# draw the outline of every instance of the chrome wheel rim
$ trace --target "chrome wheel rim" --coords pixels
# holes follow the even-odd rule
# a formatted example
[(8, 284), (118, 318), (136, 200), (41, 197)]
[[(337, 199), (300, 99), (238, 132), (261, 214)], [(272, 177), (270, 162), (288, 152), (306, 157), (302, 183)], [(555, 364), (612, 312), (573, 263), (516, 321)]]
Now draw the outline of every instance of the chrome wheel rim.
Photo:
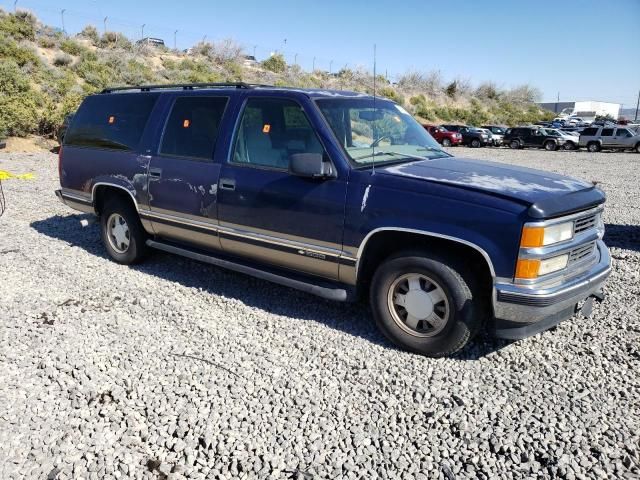
[(443, 288), (431, 278), (423, 274), (413, 273), (408, 273), (397, 278), (390, 286), (388, 292), (388, 307), (393, 319), (400, 328), (411, 335), (419, 337), (431, 337), (436, 335), (444, 329), (449, 319), (450, 313), (449, 303)]
[(130, 245), (130, 231), (126, 220), (119, 213), (112, 213), (107, 220), (107, 238), (112, 249), (121, 254), (126, 252)]

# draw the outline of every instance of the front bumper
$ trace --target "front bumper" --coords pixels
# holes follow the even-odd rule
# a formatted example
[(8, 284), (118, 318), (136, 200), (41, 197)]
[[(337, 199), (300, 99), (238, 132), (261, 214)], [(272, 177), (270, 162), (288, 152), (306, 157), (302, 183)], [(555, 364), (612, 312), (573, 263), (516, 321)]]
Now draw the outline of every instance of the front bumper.
[(496, 337), (511, 339), (521, 339), (540, 332), (554, 326), (573, 315), (576, 311), (578, 304), (591, 296), (600, 292), (604, 282), (611, 272), (609, 251), (604, 243), (600, 239), (597, 243), (599, 255), (599, 260), (587, 270), (565, 282), (549, 287), (518, 285), (507, 283), (496, 283), (496, 296), (494, 304), (494, 316), (493, 333)]

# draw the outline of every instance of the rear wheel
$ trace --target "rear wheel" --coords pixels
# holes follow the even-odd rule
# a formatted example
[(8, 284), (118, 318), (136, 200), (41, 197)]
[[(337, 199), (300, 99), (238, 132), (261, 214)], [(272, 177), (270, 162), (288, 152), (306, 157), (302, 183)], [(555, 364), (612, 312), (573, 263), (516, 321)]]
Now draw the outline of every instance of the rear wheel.
[(392, 257), (381, 264), (374, 274), (370, 290), (370, 301), (374, 318), (378, 327), (387, 338), (400, 347), (419, 354), (436, 357), (452, 354), (462, 349), (481, 327), (483, 318), (483, 310), (480, 299), (473, 293), (479, 290), (474, 285), (474, 279), (464, 268), (449, 260), (421, 252), (405, 252)]
[(514, 139), (514, 140), (511, 141), (509, 145), (511, 149), (519, 149), (520, 147), (520, 143), (519, 141)]
[(576, 149), (576, 145), (573, 142), (569, 141), (565, 143), (563, 148), (565, 149), (563, 150), (574, 150)]
[(450, 147), (451, 145), (451, 140), (447, 138), (444, 138), (442, 142), (442, 145), (445, 147)]
[(601, 149), (601, 147), (599, 143), (595, 142), (590, 142), (587, 146), (587, 150), (590, 152), (599, 152)]
[(556, 143), (553, 141), (548, 141), (544, 143), (544, 146), (545, 150), (550, 151), (555, 151), (557, 147)]
[(635, 147), (635, 151), (638, 153), (640, 153), (640, 142), (638, 143), (637, 143)]
[(471, 140), (471, 147), (476, 148), (480, 147), (481, 145), (481, 143), (479, 139), (475, 138)]
[(117, 195), (106, 200), (100, 219), (102, 239), (109, 256), (115, 261), (122, 264), (132, 264), (140, 262), (147, 254), (146, 238), (147, 236), (134, 207), (126, 200)]

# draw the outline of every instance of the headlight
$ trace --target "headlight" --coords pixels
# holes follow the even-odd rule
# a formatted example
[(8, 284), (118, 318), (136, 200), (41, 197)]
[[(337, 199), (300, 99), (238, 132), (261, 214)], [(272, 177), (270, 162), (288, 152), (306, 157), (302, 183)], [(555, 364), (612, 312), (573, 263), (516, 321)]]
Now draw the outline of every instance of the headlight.
[(569, 256), (568, 254), (565, 254), (543, 260), (535, 259), (519, 259), (516, 266), (516, 278), (525, 279), (534, 279), (544, 275), (556, 272), (562, 270), (567, 266)]
[(524, 227), (522, 233), (521, 242), (520, 246), (526, 248), (535, 248), (550, 245), (571, 239), (573, 236), (573, 222), (566, 222), (545, 227)]

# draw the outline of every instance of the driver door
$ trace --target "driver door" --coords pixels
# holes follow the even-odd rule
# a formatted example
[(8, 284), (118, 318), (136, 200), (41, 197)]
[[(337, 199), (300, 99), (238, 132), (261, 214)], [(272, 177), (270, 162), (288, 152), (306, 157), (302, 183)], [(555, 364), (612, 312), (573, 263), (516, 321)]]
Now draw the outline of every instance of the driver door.
[(301, 105), (290, 99), (256, 96), (247, 98), (235, 135), (230, 155), (222, 167), (218, 191), (218, 216), (220, 224), (220, 239), (223, 250), (231, 254), (250, 258), (276, 266), (333, 279), (338, 279), (339, 256), (341, 252), (346, 191), (346, 182), (343, 178), (313, 179), (291, 175), (288, 170), (290, 155), (297, 153), (321, 153), (328, 157)]

